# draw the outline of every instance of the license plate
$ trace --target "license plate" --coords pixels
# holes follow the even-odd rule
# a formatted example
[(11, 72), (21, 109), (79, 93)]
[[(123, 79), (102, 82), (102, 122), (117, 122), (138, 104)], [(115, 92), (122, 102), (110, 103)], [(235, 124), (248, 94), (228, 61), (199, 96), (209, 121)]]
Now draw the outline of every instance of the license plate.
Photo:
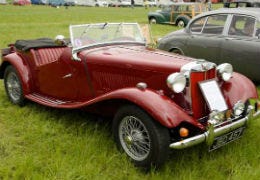
[(234, 130), (228, 133), (221, 136), (215, 138), (213, 144), (209, 147), (209, 151), (212, 151), (221, 147), (241, 137), (245, 128), (246, 127), (241, 127), (239, 128)]

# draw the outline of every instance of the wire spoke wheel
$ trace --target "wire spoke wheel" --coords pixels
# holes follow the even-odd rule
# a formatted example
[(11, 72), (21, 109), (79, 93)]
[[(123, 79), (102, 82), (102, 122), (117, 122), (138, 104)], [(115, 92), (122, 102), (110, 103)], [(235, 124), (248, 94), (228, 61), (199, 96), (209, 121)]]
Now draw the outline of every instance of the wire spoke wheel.
[(5, 89), (8, 96), (11, 102), (15, 104), (22, 105), (23, 105), (24, 101), (23, 89), (22, 88), (21, 81), (18, 76), (16, 69), (12, 66), (8, 66), (5, 71), (4, 78)]
[(19, 83), (19, 80), (17, 76), (14, 72), (12, 72), (7, 75), (6, 86), (7, 84), (7, 90), (11, 98), (15, 101), (19, 100), (20, 97), (22, 93), (21, 87)]
[(169, 146), (170, 138), (169, 134), (168, 129), (163, 126), (157, 122), (148, 114), (141, 108), (137, 106), (133, 105), (125, 105), (120, 108), (115, 115), (113, 122), (113, 134), (119, 150), (127, 154), (127, 155), (136, 166), (145, 168), (149, 169), (153, 166), (158, 167), (162, 165), (165, 161), (168, 155), (169, 151)]
[(131, 116), (126, 116), (121, 122), (119, 126), (119, 137), (123, 148), (128, 155), (133, 159), (139, 161), (146, 159), (149, 154), (151, 146), (151, 140), (148, 132), (145, 126), (138, 118)]

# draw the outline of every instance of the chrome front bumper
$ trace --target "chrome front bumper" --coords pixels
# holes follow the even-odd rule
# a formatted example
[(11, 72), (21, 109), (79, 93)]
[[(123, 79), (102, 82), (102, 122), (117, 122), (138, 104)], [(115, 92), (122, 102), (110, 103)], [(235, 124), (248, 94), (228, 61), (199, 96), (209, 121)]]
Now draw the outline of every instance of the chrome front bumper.
[(239, 119), (229, 124), (219, 127), (215, 127), (215, 126), (210, 124), (208, 127), (208, 130), (202, 134), (195, 136), (176, 142), (172, 143), (169, 147), (175, 149), (182, 149), (186, 148), (205, 142), (210, 146), (213, 142), (216, 137), (223, 135), (236, 129), (243, 126), (246, 126), (251, 119), (254, 119), (260, 116), (260, 111), (254, 112), (254, 108), (251, 106), (249, 106), (247, 116), (241, 119)]

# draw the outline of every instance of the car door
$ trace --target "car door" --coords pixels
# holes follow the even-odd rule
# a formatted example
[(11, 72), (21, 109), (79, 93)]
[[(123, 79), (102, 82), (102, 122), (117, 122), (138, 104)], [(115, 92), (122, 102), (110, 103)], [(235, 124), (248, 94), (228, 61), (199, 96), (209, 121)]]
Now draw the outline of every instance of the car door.
[(35, 91), (41, 95), (46, 97), (50, 97), (56, 99), (75, 99), (77, 94), (75, 76), (75, 72), (68, 62), (68, 58), (71, 62), (71, 56), (67, 58), (64, 56), (61, 58), (62, 55), (65, 50), (64, 48), (43, 48), (34, 50), (36, 67), (35, 70), (36, 77), (35, 81), (37, 90)]
[(185, 55), (191, 56), (192, 57), (205, 59), (211, 61), (218, 63), (219, 56), (220, 52), (220, 45), (224, 36), (223, 37), (223, 33), (227, 18), (227, 14), (221, 14), (219, 15), (212, 15), (208, 16), (198, 19), (191, 24), (190, 29), (190, 33), (191, 33), (186, 42), (188, 47), (185, 52)]
[[(260, 55), (260, 40), (258, 36), (260, 29), (260, 23), (256, 21), (254, 17), (242, 15), (233, 15), (227, 35), (223, 40), (221, 44), (221, 51), (220, 56), (221, 62), (228, 62), (232, 64), (234, 68), (234, 70), (243, 74), (254, 80), (260, 81), (260, 63), (259, 59)], [(249, 25), (251, 27), (251, 31), (250, 29)], [(251, 21), (251, 25), (249, 24)]]
[(166, 5), (162, 7), (162, 9), (161, 13), (163, 16), (165, 21), (162, 23), (169, 23), (171, 18), (172, 7), (170, 6), (166, 6)]

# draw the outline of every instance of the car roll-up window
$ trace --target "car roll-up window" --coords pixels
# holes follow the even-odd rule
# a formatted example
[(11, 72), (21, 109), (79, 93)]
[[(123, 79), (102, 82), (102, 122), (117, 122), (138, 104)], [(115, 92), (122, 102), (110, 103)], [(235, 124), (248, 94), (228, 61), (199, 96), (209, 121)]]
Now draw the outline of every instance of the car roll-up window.
[(190, 31), (193, 33), (200, 33), (201, 32), (207, 17), (202, 17), (204, 18), (201, 18), (193, 22), (190, 26)]
[(232, 19), (230, 27), (228, 33), (228, 35), (240, 36), (244, 36), (251, 37), (254, 35), (255, 23), (256, 22), (255, 18), (249, 16), (239, 15), (234, 15)]
[(222, 14), (220, 15), (215, 15), (209, 16), (205, 25), (203, 29), (202, 33), (209, 34), (222, 34), (225, 24), (226, 23), (227, 15)]

